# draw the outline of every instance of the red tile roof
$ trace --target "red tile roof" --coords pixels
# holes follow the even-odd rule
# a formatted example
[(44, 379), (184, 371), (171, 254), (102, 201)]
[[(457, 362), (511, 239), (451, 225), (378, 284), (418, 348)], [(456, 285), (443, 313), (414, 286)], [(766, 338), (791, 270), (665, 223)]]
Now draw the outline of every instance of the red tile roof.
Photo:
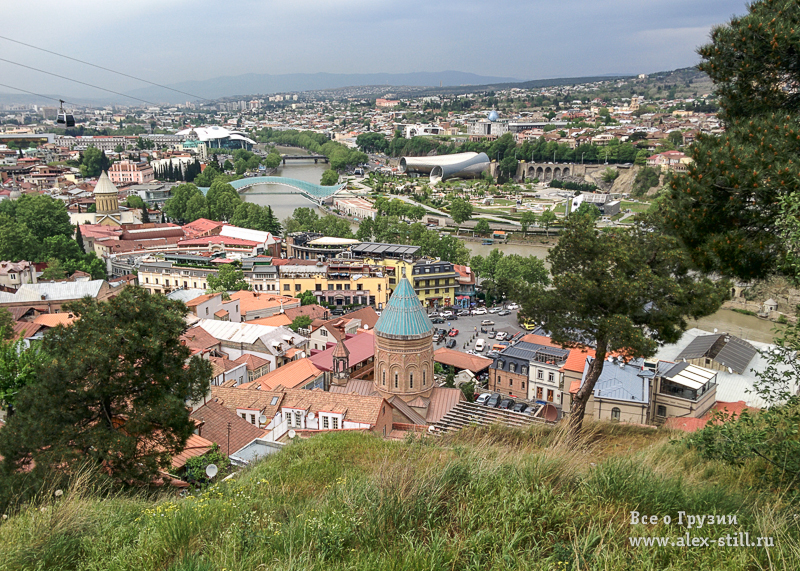
[[(366, 334), (360, 334), (345, 340), (345, 344), (349, 352), (348, 366), (353, 367), (361, 363), (374, 356), (374, 336)], [(324, 371), (332, 371), (332, 357), (335, 346), (309, 357), (316, 367)]]
[[(218, 445), (223, 453), (232, 454), (244, 447), (253, 440), (266, 434), (266, 430), (259, 428), (243, 419), (234, 412), (214, 401), (206, 403), (191, 414), (193, 420), (204, 423), (197, 428), (201, 436)], [(230, 448), (228, 453), (228, 442), (230, 442)], [(227, 428), (230, 424), (230, 434)]]
[[(744, 401), (729, 402), (717, 401), (708, 413), (699, 418), (673, 417), (668, 418), (664, 425), (667, 428), (689, 432), (693, 432), (704, 428), (711, 419), (713, 412), (720, 411), (732, 416), (737, 417), (745, 410), (752, 412), (758, 410), (751, 407), (748, 407)], [(714, 424), (719, 424), (719, 421), (715, 421)]]
[(239, 387), (253, 389), (258, 388), (271, 391), (280, 386), (286, 389), (292, 389), (303, 386), (307, 383), (316, 379), (324, 373), (318, 369), (308, 357), (291, 362), (276, 369), (262, 376), (250, 383), (245, 383)]
[(214, 443), (198, 435), (192, 434), (189, 438), (183, 451), (172, 459), (172, 467), (175, 469), (179, 469), (183, 467), (190, 458), (201, 456), (212, 449), (213, 444)]

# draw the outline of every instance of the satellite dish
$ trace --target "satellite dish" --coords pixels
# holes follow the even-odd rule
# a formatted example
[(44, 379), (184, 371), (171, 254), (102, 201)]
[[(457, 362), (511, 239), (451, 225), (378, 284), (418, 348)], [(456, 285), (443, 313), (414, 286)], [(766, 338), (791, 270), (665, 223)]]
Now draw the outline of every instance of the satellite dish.
[(730, 367), (727, 368), (728, 372), (732, 374), (733, 372), (732, 368)]
[(714, 328), (713, 332), (716, 334), (718, 331), (718, 329), (716, 328)]
[(266, 424), (267, 420), (267, 419), (266, 415), (263, 415), (263, 414), (259, 416), (259, 420), (258, 418), (260, 424)]
[(314, 420), (315, 416), (316, 415), (312, 412), (309, 412), (307, 416), (308, 419), (310, 420)]
[(290, 429), (288, 435), (290, 439), (294, 439), (296, 436), (296, 432), (294, 429)]
[(435, 432), (435, 427), (436, 426), (432, 425), (428, 427), (428, 432), (432, 434)]
[(369, 324), (364, 324), (363, 327), (364, 330), (368, 330), (369, 328)]
[(206, 474), (210, 480), (211, 479), (214, 478), (217, 474), (218, 473), (218, 469), (216, 465), (214, 464), (209, 464), (206, 468)]

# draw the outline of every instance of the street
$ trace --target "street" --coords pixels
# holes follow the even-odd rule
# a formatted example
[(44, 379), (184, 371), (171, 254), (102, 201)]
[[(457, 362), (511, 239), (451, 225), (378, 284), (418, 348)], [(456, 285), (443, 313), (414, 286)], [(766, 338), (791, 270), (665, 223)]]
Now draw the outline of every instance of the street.
[[(486, 327), (487, 331), (506, 331), (513, 334), (524, 330), (517, 321), (517, 310), (513, 310), (509, 315), (503, 316), (496, 314), (479, 315), (464, 317), (459, 317), (455, 320), (446, 320), (444, 324), (434, 324), (434, 329), (444, 329), (448, 331), (452, 328), (459, 329), (459, 334), (455, 336), (456, 346), (452, 349), (464, 352), (474, 348), (476, 339), (483, 338), (487, 347), (480, 355), (484, 357), (496, 340), (488, 338), (487, 333), (481, 333), (481, 321), (488, 319), (495, 322), (495, 325)], [(444, 347), (450, 337), (446, 336), (444, 341), (434, 344), (435, 348)]]

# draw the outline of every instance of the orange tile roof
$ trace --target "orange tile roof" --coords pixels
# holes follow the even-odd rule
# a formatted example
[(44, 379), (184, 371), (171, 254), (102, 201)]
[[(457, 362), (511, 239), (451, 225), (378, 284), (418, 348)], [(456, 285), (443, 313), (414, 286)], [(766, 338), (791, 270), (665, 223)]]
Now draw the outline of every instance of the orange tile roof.
[(246, 365), (246, 369), (249, 371), (258, 369), (270, 363), (268, 360), (258, 356), (245, 353), (233, 361), (239, 364), (243, 363)]
[[(203, 425), (198, 427), (200, 435), (214, 443), (218, 444), (223, 454), (228, 450), (228, 442), (230, 442), (229, 454), (235, 453), (255, 439), (267, 434), (265, 429), (259, 428), (243, 419), (234, 412), (214, 401), (207, 403), (193, 412), (190, 416), (196, 421), (201, 421)], [(227, 431), (230, 424), (230, 433)]]
[(324, 374), (308, 358), (304, 358), (291, 362), (268, 373), (251, 382), (240, 386), (252, 389), (258, 387), (262, 390), (267, 390), (271, 391), (281, 386), (287, 389), (291, 389), (302, 386)]
[(179, 469), (183, 467), (190, 458), (201, 456), (211, 450), (214, 443), (198, 435), (192, 434), (189, 438), (183, 451), (178, 455), (173, 457), (171, 462), (174, 469)]
[(197, 351), (205, 351), (213, 347), (219, 346), (220, 342), (201, 327), (196, 326), (187, 330), (181, 337), (181, 341), (185, 343), (190, 348)]
[(392, 406), (380, 396), (366, 396), (325, 392), (319, 389), (311, 390), (294, 389), (284, 391), (285, 397), (281, 406), (291, 408), (298, 408), (316, 413), (320, 412), (331, 412), (343, 414), (344, 421), (348, 421), (374, 425), (376, 424), (381, 413), (381, 407), (385, 404)]
[[(208, 402), (214, 401), (224, 406), (235, 413), (237, 409), (242, 409), (257, 410), (264, 414), (269, 418), (274, 418), (281, 404), (284, 394), (281, 392), (277, 392), (261, 390), (255, 390), (237, 387), (233, 388), (212, 386), (210, 387), (211, 397)], [(274, 397), (278, 397), (274, 405), (272, 403)]]
[(240, 313), (243, 317), (250, 311), (256, 311), (261, 309), (274, 308), (279, 308), (283, 305), (294, 304), (300, 304), (299, 300), (292, 297), (241, 290), (231, 295), (231, 300), (238, 300), (240, 303)]
[(286, 326), (291, 324), (292, 320), (288, 318), (285, 314), (278, 314), (268, 317), (260, 318), (247, 321), (247, 323), (251, 324), (255, 324), (271, 326)]
[[(664, 425), (667, 428), (689, 432), (693, 432), (704, 428), (712, 417), (712, 413), (718, 411), (737, 417), (745, 410), (752, 412), (758, 410), (747, 406), (745, 401), (729, 402), (719, 401), (714, 404), (709, 412), (699, 418), (673, 417), (668, 418)], [(719, 420), (714, 422), (714, 424), (720, 424)]]
[(19, 321), (15, 321), (13, 325), (14, 338), (28, 338), (34, 336), (42, 327), (42, 325), (36, 323)]
[(550, 337), (533, 334), (529, 333), (521, 337), (520, 341), (532, 343), (542, 345), (555, 347), (557, 345), (553, 343)]
[(580, 373), (583, 373), (585, 366), (586, 359), (589, 357), (595, 358), (595, 352), (593, 349), (585, 348), (580, 349), (576, 348), (574, 349), (570, 349), (569, 354), (565, 363), (561, 368), (562, 371), (572, 371)]
[(494, 360), (483, 357), (469, 354), (442, 347), (438, 349), (434, 352), (434, 360), (439, 363), (461, 369), (467, 369), (474, 373), (478, 373), (490, 367)]
[(55, 313), (53, 314), (42, 314), (36, 317), (32, 322), (45, 327), (55, 327), (59, 325), (70, 326), (76, 319), (71, 313)]
[(197, 297), (189, 301), (184, 304), (188, 307), (194, 307), (199, 305), (217, 296), (222, 295), (218, 293), (212, 294), (204, 294)]
[(215, 312), (214, 315), (214, 316), (222, 318), (223, 317), (225, 317), (229, 315), (229, 312), (226, 310), (222, 309), (220, 310)]

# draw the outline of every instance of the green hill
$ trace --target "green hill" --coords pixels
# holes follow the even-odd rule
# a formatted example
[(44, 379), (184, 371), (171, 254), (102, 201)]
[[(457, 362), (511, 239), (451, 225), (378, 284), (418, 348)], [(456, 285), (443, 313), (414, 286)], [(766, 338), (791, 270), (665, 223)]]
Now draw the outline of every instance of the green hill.
[[(359, 433), (330, 434), (291, 444), (282, 452), (197, 495), (183, 499), (168, 494), (156, 500), (108, 493), (101, 500), (84, 475), (60, 499), (51, 494), (0, 524), (0, 569), (87, 570), (250, 571), (264, 569), (330, 570), (511, 569), (563, 570), (574, 569), (699, 570), (796, 569), (800, 556), (797, 521), (777, 497), (763, 497), (754, 491), (752, 476), (712, 462), (703, 461), (681, 444), (669, 444), (669, 432), (599, 424), (580, 451), (570, 452), (559, 443), (559, 432), (538, 428), (524, 432), (500, 428), (466, 430), (452, 437), (394, 442)], [(723, 547), (630, 547), (628, 537), (683, 536), (714, 539), (739, 532), (775, 537), (772, 549)], [(692, 514), (736, 515), (737, 523), (688, 528), (678, 525), (630, 526), (630, 511), (675, 518), (680, 510)]]

